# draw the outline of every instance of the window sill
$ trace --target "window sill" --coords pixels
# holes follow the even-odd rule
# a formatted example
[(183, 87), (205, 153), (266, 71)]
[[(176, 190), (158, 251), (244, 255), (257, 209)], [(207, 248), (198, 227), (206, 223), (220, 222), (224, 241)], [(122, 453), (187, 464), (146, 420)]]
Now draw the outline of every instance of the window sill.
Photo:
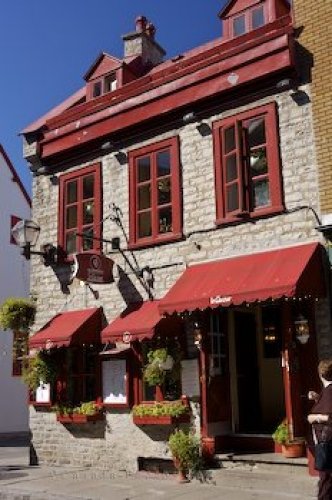
[(241, 215), (231, 217), (223, 218), (217, 218), (214, 223), (218, 226), (222, 226), (239, 224), (251, 222), (255, 221), (258, 219), (281, 214), (285, 210), (284, 206), (276, 206), (267, 208), (258, 211), (252, 212), (246, 212)]
[(35, 407), (46, 408), (50, 408), (52, 407), (52, 403), (50, 402), (43, 402), (29, 401), (29, 405)]
[(130, 410), (130, 405), (127, 403), (102, 403), (102, 408), (104, 408), (105, 410), (118, 409)]
[(161, 237), (153, 239), (147, 239), (139, 241), (129, 243), (127, 248), (130, 250), (142, 249), (160, 245), (172, 243), (180, 240), (183, 239), (183, 234), (182, 232), (180, 233), (170, 234), (169, 236)]

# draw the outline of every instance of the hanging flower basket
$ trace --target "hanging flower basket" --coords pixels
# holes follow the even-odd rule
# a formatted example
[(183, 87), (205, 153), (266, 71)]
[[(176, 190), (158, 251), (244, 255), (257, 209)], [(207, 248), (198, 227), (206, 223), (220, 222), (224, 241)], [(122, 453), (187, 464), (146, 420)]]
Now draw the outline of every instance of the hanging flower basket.
[(3, 303), (0, 307), (0, 326), (5, 330), (9, 329), (16, 331), (24, 332), (28, 333), (35, 320), (36, 308), (36, 304), (32, 301), (28, 299), (12, 297), (8, 297)]

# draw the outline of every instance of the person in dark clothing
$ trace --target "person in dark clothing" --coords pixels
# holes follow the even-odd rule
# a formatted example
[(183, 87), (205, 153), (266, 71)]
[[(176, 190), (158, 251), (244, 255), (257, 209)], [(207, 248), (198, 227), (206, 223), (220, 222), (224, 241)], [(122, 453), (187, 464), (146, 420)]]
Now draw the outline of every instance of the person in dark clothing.
[[(309, 423), (313, 425), (313, 428), (319, 442), (323, 440), (326, 441), (332, 441), (332, 360), (322, 360), (318, 366), (318, 373), (324, 388), (319, 395), (313, 391), (309, 391), (308, 398), (315, 401), (310, 413), (307, 418)], [(318, 500), (332, 500), (332, 470), (330, 471), (319, 471), (318, 496)]]

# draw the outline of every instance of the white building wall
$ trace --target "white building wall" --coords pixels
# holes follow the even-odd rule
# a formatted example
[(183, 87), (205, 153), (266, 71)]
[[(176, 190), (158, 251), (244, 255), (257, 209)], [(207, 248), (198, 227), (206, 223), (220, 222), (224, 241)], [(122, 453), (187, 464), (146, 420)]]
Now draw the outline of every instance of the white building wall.
[[(0, 304), (9, 296), (23, 297), (29, 294), (29, 266), (21, 255), (18, 247), (10, 243), (10, 227), (12, 215), (22, 218), (30, 218), (30, 207), (17, 182), (13, 181), (13, 175), (0, 150)], [(0, 436), (3, 434), (28, 431), (28, 420), (27, 389), (19, 377), (12, 377), (12, 331), (3, 332), (0, 328)]]

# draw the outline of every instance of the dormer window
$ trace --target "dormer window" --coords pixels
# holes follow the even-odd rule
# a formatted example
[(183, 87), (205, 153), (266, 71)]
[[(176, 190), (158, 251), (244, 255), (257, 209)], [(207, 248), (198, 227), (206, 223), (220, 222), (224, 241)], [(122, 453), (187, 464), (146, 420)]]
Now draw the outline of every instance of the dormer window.
[(258, 28), (265, 24), (264, 8), (262, 4), (261, 6), (254, 8), (249, 9), (239, 15), (235, 16), (231, 18), (232, 22), (232, 31), (233, 37), (240, 36), (248, 32)]
[(117, 81), (115, 72), (110, 74), (109, 74), (104, 77), (93, 83), (93, 87), (92, 94), (93, 98), (96, 98), (100, 96), (116, 90), (117, 86)]

